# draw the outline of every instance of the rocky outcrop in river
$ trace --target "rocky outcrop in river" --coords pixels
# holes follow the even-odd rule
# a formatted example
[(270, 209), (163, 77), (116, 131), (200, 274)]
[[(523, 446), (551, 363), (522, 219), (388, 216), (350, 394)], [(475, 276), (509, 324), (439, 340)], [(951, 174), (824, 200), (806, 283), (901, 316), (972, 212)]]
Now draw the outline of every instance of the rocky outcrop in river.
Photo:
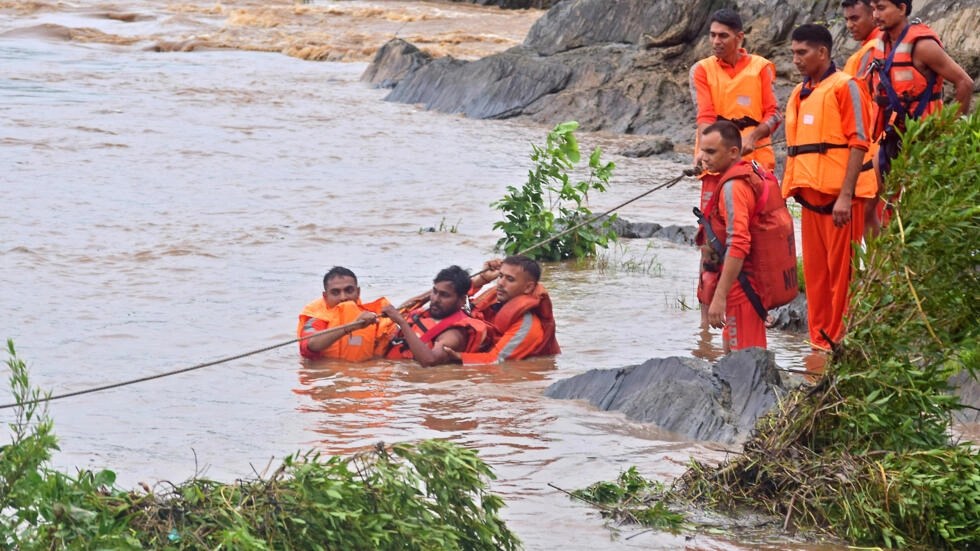
[[(421, 57), (404, 43), (395, 42), (379, 51), (363, 79), (392, 89), (387, 100), (420, 104), (427, 108), (479, 118), (501, 118), (521, 116), (549, 125), (576, 119), (584, 130), (667, 135), (678, 143), (692, 143), (694, 111), (688, 88), (688, 70), (695, 61), (711, 54), (706, 35), (710, 14), (723, 5), (713, 0), (564, 0), (554, 5), (531, 29), (521, 46), (475, 61)], [(763, 0), (734, 2), (746, 25), (746, 47), (751, 51), (770, 58), (777, 64), (777, 93), (783, 102), (800, 77), (790, 61), (788, 37), (793, 28), (805, 22), (830, 22), (836, 39), (835, 56), (841, 62), (858, 46), (848, 39), (836, 0)], [(980, 74), (980, 36), (974, 30), (980, 18), (980, 0), (928, 0), (914, 3), (913, 16), (921, 18), (940, 33), (949, 52), (976, 80)]]
[(691, 439), (733, 443), (741, 443), (754, 427), (758, 418), (773, 407), (784, 387), (771, 352), (756, 348), (731, 353), (713, 365), (699, 359), (675, 357), (648, 360), (644, 364), (617, 369), (592, 370), (574, 377), (556, 382), (546, 389), (545, 395), (552, 398), (586, 400), (599, 409), (622, 411), (628, 418), (653, 424)]

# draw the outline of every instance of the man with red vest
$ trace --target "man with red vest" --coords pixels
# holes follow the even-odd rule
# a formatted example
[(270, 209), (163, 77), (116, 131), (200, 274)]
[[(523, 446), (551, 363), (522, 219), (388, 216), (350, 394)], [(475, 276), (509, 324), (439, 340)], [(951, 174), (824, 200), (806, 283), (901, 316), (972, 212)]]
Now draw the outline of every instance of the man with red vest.
[[(704, 128), (699, 141), (701, 161), (706, 170), (720, 174), (720, 186), (715, 197), (709, 202), (704, 213), (708, 241), (717, 240), (718, 244), (712, 244), (707, 256), (715, 256), (713, 272), (719, 273), (714, 290), (703, 288), (698, 290), (711, 296), (699, 296), (699, 300), (708, 303), (707, 316), (710, 327), (723, 328), (722, 336), (725, 353), (751, 347), (767, 347), (764, 320), (756, 311), (737, 279), (742, 271), (752, 272), (750, 257), (754, 251), (749, 226), (755, 212), (758, 192), (764, 184), (748, 163), (741, 160), (741, 136), (737, 126), (728, 121), (719, 121)], [(717, 255), (724, 250), (724, 257)], [(781, 198), (772, 197), (781, 202)]]
[(881, 151), (878, 159), (880, 172), (887, 174), (890, 162), (898, 153), (900, 142), (896, 131), (905, 129), (905, 120), (909, 118), (918, 119), (938, 110), (942, 105), (943, 78), (954, 84), (960, 115), (969, 112), (974, 84), (972, 78), (946, 53), (937, 34), (927, 26), (916, 20), (910, 22), (912, 0), (872, 0), (873, 15), (882, 33), (875, 45), (873, 80), (875, 100), (878, 107), (875, 119), (875, 137), (881, 137)]
[(832, 60), (832, 36), (825, 26), (806, 23), (794, 30), (790, 38), (794, 64), (803, 76), (803, 82), (795, 87), (788, 100), (786, 117), (787, 161), (783, 184), (783, 196), (795, 198), (803, 207), (801, 224), (804, 280), (806, 288), (810, 342), (815, 349), (829, 350), (833, 342), (839, 342), (845, 332), (843, 320), (849, 300), (849, 288), (852, 272), (853, 244), (861, 241), (864, 229), (864, 202), (875, 195), (876, 187), (873, 172), (861, 170), (869, 145), (869, 127), (871, 120), (861, 85), (848, 74), (837, 70)]
[(297, 336), (301, 338), (342, 326), (347, 326), (343, 331), (327, 332), (299, 341), (299, 348), (302, 356), (309, 359), (333, 358), (354, 361), (363, 361), (380, 354), (383, 345), (387, 343), (393, 328), (392, 320), (379, 318), (382, 308), (390, 303), (384, 297), (369, 303), (360, 303), (360, 290), (356, 276), (351, 270), (337, 266), (328, 271), (323, 278), (324, 290), (321, 297), (305, 306), (299, 317)]
[(445, 353), (464, 364), (488, 364), (539, 356), (560, 354), (560, 349), (555, 334), (555, 323), (550, 298), (545, 288), (539, 282), (542, 267), (534, 260), (524, 255), (513, 255), (505, 258), (488, 261), (483, 272), (474, 278), (473, 289), (477, 290), (487, 283), (497, 280), (494, 293), (487, 292), (476, 298), (474, 306), (474, 317), (482, 318), (489, 324), (494, 338), (492, 348), (486, 352), (458, 352), (447, 349)]
[(470, 276), (464, 269), (454, 265), (439, 272), (434, 280), (429, 299), (429, 308), (412, 311), (407, 321), (393, 305), (387, 305), (381, 310), (401, 329), (389, 343), (385, 356), (392, 359), (413, 359), (426, 367), (455, 362), (454, 358), (448, 355), (446, 350), (461, 352), (479, 352), (488, 341), (487, 323), (469, 316), (464, 310), (472, 283)]
[[(775, 156), (769, 139), (782, 121), (774, 89), (775, 65), (761, 56), (750, 54), (742, 46), (744, 38), (742, 20), (734, 10), (725, 8), (713, 13), (710, 20), (709, 37), (714, 55), (696, 62), (690, 70), (690, 88), (697, 111), (697, 138), (705, 128), (718, 120), (730, 120), (740, 128), (742, 137), (742, 153), (746, 160), (754, 160), (769, 170), (775, 170)], [(700, 153), (696, 146), (696, 165)]]

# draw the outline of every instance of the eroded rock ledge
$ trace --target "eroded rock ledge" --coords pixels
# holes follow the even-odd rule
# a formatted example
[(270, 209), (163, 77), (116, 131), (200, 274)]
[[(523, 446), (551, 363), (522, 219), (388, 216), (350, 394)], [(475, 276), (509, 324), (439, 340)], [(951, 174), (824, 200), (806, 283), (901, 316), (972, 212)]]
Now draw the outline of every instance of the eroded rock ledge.
[[(523, 44), (487, 58), (468, 62), (449, 58), (431, 59), (403, 41), (393, 41), (381, 49), (363, 77), (365, 81), (392, 89), (387, 100), (420, 104), (426, 108), (478, 118), (526, 117), (549, 126), (568, 120), (578, 120), (583, 130), (668, 136), (676, 143), (693, 143), (694, 110), (688, 88), (688, 70), (695, 61), (711, 54), (706, 35), (710, 14), (722, 5), (712, 0), (563, 0), (557, 3), (531, 0), (475, 0), (485, 4), (554, 4), (530, 30)], [(777, 94), (782, 104), (800, 77), (790, 60), (788, 37), (793, 28), (805, 22), (830, 22), (835, 39), (835, 59), (842, 63), (858, 46), (850, 40), (844, 27), (837, 0), (764, 0), (734, 3), (746, 24), (746, 44), (749, 50), (772, 59), (777, 65)], [(980, 78), (980, 34), (975, 33), (976, 21), (980, 20), (980, 0), (964, 0), (951, 3), (941, 0), (915, 1), (913, 13), (938, 31), (950, 53), (975, 79)]]

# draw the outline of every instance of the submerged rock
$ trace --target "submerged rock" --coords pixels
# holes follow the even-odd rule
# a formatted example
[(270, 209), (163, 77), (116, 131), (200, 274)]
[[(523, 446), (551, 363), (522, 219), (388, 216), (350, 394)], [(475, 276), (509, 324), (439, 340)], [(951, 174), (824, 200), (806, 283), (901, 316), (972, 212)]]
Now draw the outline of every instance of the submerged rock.
[(621, 411), (630, 419), (652, 423), (662, 428), (696, 440), (708, 440), (732, 444), (744, 441), (754, 427), (758, 418), (773, 407), (784, 388), (772, 353), (762, 349), (749, 349), (729, 354), (713, 365), (699, 359), (675, 357), (652, 359), (640, 365), (616, 369), (594, 370), (554, 383), (546, 389), (545, 395), (552, 398), (586, 400), (599, 409)]

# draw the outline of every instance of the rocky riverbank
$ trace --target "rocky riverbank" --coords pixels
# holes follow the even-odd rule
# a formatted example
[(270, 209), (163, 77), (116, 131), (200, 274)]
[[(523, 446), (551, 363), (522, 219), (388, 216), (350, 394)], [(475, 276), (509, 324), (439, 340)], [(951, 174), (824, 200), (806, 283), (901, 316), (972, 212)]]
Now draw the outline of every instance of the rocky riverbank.
[[(583, 130), (667, 136), (681, 148), (693, 141), (694, 110), (689, 92), (688, 70), (695, 61), (711, 54), (706, 36), (710, 14), (721, 5), (711, 0), (661, 0), (565, 0), (558, 2), (533, 25), (522, 44), (501, 53), (470, 62), (446, 58), (433, 59), (405, 41), (393, 40), (380, 50), (363, 77), (366, 81), (392, 89), (387, 100), (420, 104), (427, 108), (477, 118), (526, 117), (546, 125), (576, 119)], [(735, 3), (746, 24), (746, 48), (773, 60), (777, 67), (777, 94), (782, 102), (800, 78), (789, 56), (788, 36), (794, 27), (806, 22), (829, 22), (835, 37), (835, 58), (841, 63), (857, 46), (846, 33), (836, 0), (763, 0)], [(957, 1), (929, 0), (915, 3), (913, 13), (940, 33), (949, 52), (976, 80), (980, 75), (980, 36), (975, 31), (975, 24), (980, 18), (980, 0)], [(476, 0), (480, 3), (526, 7), (539, 1)]]

